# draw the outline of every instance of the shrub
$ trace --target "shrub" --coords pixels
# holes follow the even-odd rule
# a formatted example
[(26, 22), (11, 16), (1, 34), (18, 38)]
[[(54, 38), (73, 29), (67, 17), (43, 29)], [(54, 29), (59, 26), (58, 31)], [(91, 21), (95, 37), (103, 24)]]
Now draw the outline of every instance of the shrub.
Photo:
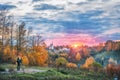
[(55, 60), (56, 64), (56, 66), (65, 66), (68, 62), (64, 57), (60, 57)]
[(74, 63), (67, 63), (66, 66), (68, 68), (77, 68), (77, 65)]
[(95, 62), (89, 66), (99, 67), (97, 68), (102, 68), (102, 65), (100, 63), (96, 62)]
[(98, 72), (102, 69), (102, 65), (99, 63), (97, 62), (95, 62), (90, 65), (89, 66), (90, 69), (94, 71)]

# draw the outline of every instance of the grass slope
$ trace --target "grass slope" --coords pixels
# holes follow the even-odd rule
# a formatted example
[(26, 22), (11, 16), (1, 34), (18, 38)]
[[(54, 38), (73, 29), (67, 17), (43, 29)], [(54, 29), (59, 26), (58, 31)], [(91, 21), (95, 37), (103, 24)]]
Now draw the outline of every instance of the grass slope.
[[(49, 69), (47, 68), (47, 71), (38, 73), (30, 74), (32, 73), (28, 74), (24, 73), (17, 74), (19, 73), (12, 73), (6, 74), (0, 73), (0, 80), (113, 80), (109, 78), (106, 74), (101, 72), (101, 73), (92, 72), (87, 70), (79, 69), (69, 69), (61, 68), (57, 69), (51, 68)], [(41, 68), (45, 70), (46, 68)]]

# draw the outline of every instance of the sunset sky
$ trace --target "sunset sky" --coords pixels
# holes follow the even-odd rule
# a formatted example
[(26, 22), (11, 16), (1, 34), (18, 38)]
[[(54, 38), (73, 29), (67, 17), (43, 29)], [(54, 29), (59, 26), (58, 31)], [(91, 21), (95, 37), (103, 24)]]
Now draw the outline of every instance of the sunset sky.
[(119, 40), (120, 38), (120, 0), (0, 0), (0, 10), (7, 9), (10, 11), (10, 14), (14, 15), (15, 21), (20, 22), (24, 21), (26, 24), (26, 28), (30, 26), (31, 27), (33, 27), (33, 31), (32, 34), (34, 34), (38, 33), (42, 35), (48, 45), (53, 42), (55, 46), (56, 45), (61, 45), (72, 44), (76, 42), (80, 42), (84, 44), (90, 45), (94, 44), (108, 40)]

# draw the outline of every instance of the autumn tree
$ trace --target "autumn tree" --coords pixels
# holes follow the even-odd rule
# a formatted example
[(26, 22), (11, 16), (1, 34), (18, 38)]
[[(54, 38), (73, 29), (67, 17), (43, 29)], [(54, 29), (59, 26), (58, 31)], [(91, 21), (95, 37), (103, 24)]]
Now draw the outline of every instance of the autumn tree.
[(0, 13), (0, 38), (1, 42), (0, 40), (1, 44), (1, 49), (2, 47), (1, 51), (3, 55), (2, 58), (5, 57), (5, 54), (7, 53), (4, 53), (5, 50), (9, 48), (10, 48), (10, 52), (6, 52), (8, 53), (10, 54), (6, 55), (7, 56), (9, 56), (9, 61), (11, 61), (12, 62), (14, 58), (13, 53), (12, 54), (13, 48), (12, 50), (13, 46), (13, 39), (12, 41), (13, 37), (12, 35), (13, 33), (13, 24), (14, 26), (13, 20), (13, 16), (12, 16), (8, 14), (10, 12), (7, 10), (1, 10)]
[(78, 62), (81, 58), (81, 56), (79, 52), (77, 52), (75, 58)]
[(95, 61), (93, 57), (90, 57), (86, 59), (85, 64), (82, 65), (82, 68), (89, 68), (89, 66), (95, 62)]
[(22, 64), (27, 66), (28, 64), (29, 66), (29, 60), (27, 56), (25, 54), (22, 58)]
[(42, 45), (45, 49), (46, 47), (46, 43), (45, 45), (44, 40), (40, 34), (34, 34), (36, 35), (32, 35), (30, 38), (31, 41), (30, 44), (34, 52), (34, 50), (35, 48), (33, 47), (37, 46), (41, 46)]
[(47, 50), (44, 50), (46, 49), (42, 46), (34, 46), (34, 52), (35, 50), (34, 55), (34, 56), (36, 60), (37, 65), (42, 66), (47, 66), (48, 54)]
[(8, 41), (9, 30), (8, 25), (9, 27), (9, 17), (7, 16), (8, 12), (7, 10), (1, 10), (0, 13), (0, 31), (1, 41), (2, 45), (1, 43), (2, 49), (2, 53), (4, 49), (4, 48)]
[[(35, 36), (34, 36), (31, 47), (29, 50), (29, 53), (28, 50), (26, 54), (28, 55), (24, 56), (23, 60), (24, 58), (23, 63), (23, 64), (28, 65), (28, 64), (33, 65), (43, 66), (47, 66), (48, 54), (47, 50), (46, 49), (46, 45), (43, 41), (42, 39), (41, 41), (41, 37)], [(24, 48), (25, 47), (23, 46), (28, 47), (27, 43), (28, 41), (26, 43), (26, 40), (29, 40), (23, 37), (25, 36), (24, 29), (20, 30), (23, 31), (24, 35), (22, 37), (21, 33), (19, 36), (20, 36), (18, 39), (18, 44), (19, 42), (18, 47), (25, 50), (25, 51), (28, 49)], [(29, 46), (31, 44), (30, 42)], [(29, 34), (28, 32), (27, 35)], [(21, 51), (20, 49), (19, 51)]]
[(31, 39), (32, 27), (28, 27), (28, 30), (26, 32), (26, 39), (27, 37), (26, 42), (26, 51), (27, 53), (30, 49), (32, 45), (31, 44)]
[(82, 48), (84, 49), (82, 50), (84, 55), (84, 57), (90, 56), (89, 55), (90, 52), (88, 47), (86, 46)]
[(35, 66), (36, 64), (37, 66), (36, 59), (34, 53), (28, 53), (27, 56), (29, 61), (29, 65)]
[(106, 50), (109, 51), (113, 50), (114, 44), (115, 42), (111, 40), (107, 40), (107, 42), (105, 44)]
[(12, 53), (11, 54), (10, 46), (6, 46), (4, 50), (3, 55), (2, 57), (4, 62), (15, 63), (16, 60), (15, 59), (16, 55)]
[(22, 47), (24, 47), (26, 42), (25, 33), (26, 35), (25, 23), (23, 21), (18, 27), (16, 36), (17, 42), (17, 48), (18, 54), (22, 49)]

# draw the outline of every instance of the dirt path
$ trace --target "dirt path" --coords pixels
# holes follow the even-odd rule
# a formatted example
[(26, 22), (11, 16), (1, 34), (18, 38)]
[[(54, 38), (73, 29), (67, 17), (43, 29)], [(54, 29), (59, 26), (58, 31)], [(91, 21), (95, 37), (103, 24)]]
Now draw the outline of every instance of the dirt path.
[(11, 70), (7, 68), (5, 69), (6, 70), (0, 73), (4, 73), (6, 74), (13, 73), (26, 73), (33, 74), (39, 72), (44, 72), (48, 70), (44, 70), (32, 68), (21, 68), (20, 71), (17, 71), (17, 69), (11, 69)]
[(20, 73), (30, 73), (31, 74), (39, 72), (44, 72), (48, 70), (43, 70), (30, 68), (24, 68), (26, 69), (22, 69), (19, 71), (15, 70), (15, 72)]

